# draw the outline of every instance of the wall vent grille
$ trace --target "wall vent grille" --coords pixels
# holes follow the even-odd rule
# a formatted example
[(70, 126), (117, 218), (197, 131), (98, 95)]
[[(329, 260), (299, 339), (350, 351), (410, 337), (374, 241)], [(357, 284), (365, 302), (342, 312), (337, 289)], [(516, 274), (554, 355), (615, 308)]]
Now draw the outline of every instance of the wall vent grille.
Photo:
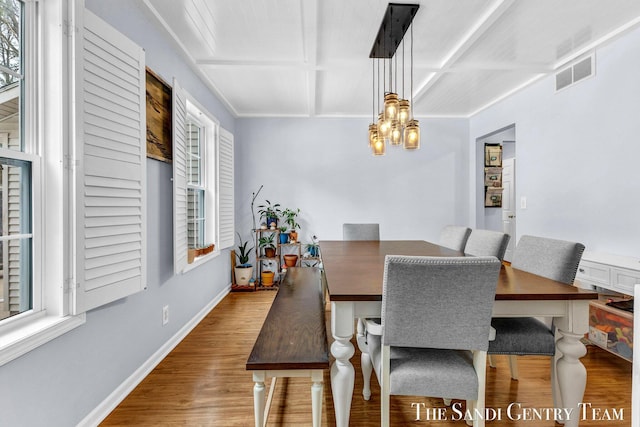
[(595, 67), (595, 56), (592, 54), (579, 60), (575, 61), (565, 68), (556, 73), (556, 92), (566, 88), (593, 75)]

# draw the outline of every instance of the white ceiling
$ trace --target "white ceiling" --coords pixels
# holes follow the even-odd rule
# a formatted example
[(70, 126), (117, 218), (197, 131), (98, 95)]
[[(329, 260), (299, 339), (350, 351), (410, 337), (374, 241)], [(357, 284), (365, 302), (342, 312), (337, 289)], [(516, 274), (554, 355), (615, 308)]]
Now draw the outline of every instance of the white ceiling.
[[(316, 116), (371, 117), (373, 112), (373, 71), (377, 72), (369, 55), (388, 2), (378, 0), (142, 0), (182, 48), (206, 82), (237, 117), (285, 116)], [(469, 116), (504, 97), (531, 81), (560, 68), (567, 63), (640, 23), (640, 0), (419, 0), (420, 7), (414, 19), (414, 73), (413, 77), (414, 113), (417, 117)], [(405, 95), (409, 97), (409, 38), (405, 38)], [(398, 64), (401, 71), (402, 57), (400, 53)]]

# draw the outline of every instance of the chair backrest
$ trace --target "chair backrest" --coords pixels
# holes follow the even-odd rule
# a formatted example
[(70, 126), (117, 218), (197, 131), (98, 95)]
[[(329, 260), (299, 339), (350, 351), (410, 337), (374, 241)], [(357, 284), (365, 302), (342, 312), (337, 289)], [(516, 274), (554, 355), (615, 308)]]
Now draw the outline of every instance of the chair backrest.
[(385, 261), (382, 309), (382, 341), (384, 345), (403, 347), (434, 348), (487, 351), (488, 343), (492, 310), (501, 263), (494, 257), (427, 257), (387, 255)]
[(441, 231), (439, 242), (440, 245), (459, 251), (463, 251), (465, 247), (467, 241), (471, 233), (471, 229), (467, 227), (450, 225), (444, 227)]
[(509, 234), (490, 230), (477, 229), (473, 229), (466, 243), (464, 253), (467, 254), (477, 256), (495, 256), (501, 261), (503, 260), (510, 238)]
[(380, 240), (379, 231), (379, 224), (375, 223), (367, 223), (363, 224), (351, 223), (344, 223), (343, 226), (343, 240)]
[(567, 284), (572, 284), (575, 278), (576, 272), (585, 247), (584, 245), (580, 243), (533, 236), (523, 235), (520, 239), (515, 249), (512, 261), (512, 267)]

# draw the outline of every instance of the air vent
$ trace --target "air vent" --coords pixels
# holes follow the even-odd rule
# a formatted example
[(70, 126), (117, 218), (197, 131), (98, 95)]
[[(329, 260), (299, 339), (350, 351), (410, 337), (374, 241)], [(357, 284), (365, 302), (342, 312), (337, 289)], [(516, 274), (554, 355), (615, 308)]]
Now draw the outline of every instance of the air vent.
[(556, 73), (556, 91), (559, 91), (584, 79), (593, 75), (595, 62), (594, 54), (587, 57), (583, 58), (572, 63), (571, 65)]

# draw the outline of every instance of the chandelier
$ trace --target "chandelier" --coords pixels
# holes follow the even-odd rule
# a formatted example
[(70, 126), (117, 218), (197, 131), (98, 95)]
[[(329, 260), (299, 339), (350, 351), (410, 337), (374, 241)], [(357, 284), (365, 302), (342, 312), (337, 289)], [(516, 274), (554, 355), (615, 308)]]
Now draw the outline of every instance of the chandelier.
[[(387, 142), (394, 147), (402, 145), (405, 149), (412, 150), (420, 148), (420, 135), (419, 122), (413, 118), (413, 34), (412, 21), (420, 5), (415, 4), (401, 4), (389, 3), (369, 56), (372, 60), (372, 106), (372, 123), (368, 126), (369, 145), (375, 155), (385, 155)], [(410, 50), (410, 101), (404, 97), (405, 58), (404, 51), (404, 35), (411, 27)], [(396, 52), (402, 42), (402, 99), (398, 94), (398, 63)], [(381, 61), (383, 69), (381, 75), (380, 68)], [(376, 121), (376, 110), (379, 112)]]

